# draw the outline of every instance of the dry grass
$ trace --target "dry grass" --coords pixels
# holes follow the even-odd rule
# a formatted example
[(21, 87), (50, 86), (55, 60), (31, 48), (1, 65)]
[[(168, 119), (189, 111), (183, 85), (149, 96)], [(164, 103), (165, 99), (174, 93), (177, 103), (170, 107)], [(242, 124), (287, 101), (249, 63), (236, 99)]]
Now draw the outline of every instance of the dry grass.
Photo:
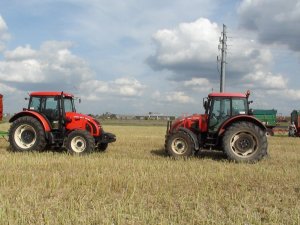
[[(106, 153), (94, 153), (88, 156), (80, 157), (73, 157), (64, 153), (51, 152), (37, 153), (11, 153), (5, 150), (9, 146), (4, 140), (0, 140), (0, 224), (182, 224), (300, 224), (300, 138), (276, 137), (270, 137), (269, 142), (270, 158), (255, 164), (241, 164), (231, 163), (226, 160), (223, 154), (218, 153), (208, 153), (186, 160), (174, 160), (164, 155), (163, 147), (165, 127), (121, 126), (105, 126), (106, 130), (115, 133), (118, 139), (116, 143), (110, 145)], [(0, 130), (7, 129), (7, 124), (0, 124)]]

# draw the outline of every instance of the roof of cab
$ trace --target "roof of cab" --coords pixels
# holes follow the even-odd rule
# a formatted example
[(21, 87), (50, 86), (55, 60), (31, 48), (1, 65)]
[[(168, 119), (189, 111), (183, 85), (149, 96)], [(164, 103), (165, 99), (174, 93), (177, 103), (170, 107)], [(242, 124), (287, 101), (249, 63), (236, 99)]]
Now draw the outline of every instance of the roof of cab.
[(212, 93), (211, 93), (207, 96), (212, 97), (234, 97), (245, 98), (247, 97), (246, 94), (242, 93), (228, 92), (224, 92), (220, 93), (218, 92), (214, 92)]
[[(42, 92), (32, 92), (31, 91), (30, 96), (60, 96), (62, 93), (62, 92), (47, 92), (49, 91), (45, 92), (46, 91)], [(65, 96), (66, 97), (74, 97), (74, 95), (70, 93), (63, 92), (64, 97)]]

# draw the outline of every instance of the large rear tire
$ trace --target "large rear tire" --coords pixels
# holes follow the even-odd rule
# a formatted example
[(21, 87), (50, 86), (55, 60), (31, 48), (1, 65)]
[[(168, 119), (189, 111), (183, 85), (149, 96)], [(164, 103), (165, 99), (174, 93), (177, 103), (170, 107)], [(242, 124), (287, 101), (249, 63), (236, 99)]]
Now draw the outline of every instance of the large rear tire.
[(178, 132), (169, 136), (169, 137), (166, 143), (166, 149), (169, 155), (177, 158), (180, 157), (188, 157), (193, 155), (194, 151), (194, 144), (190, 137), (187, 133), (183, 132)]
[(66, 147), (69, 153), (75, 155), (81, 155), (86, 154), (92, 152), (95, 148), (95, 141), (93, 137), (92, 137), (90, 133), (84, 130), (73, 130), (68, 136), (66, 142)]
[(265, 132), (261, 128), (254, 124), (250, 122), (238, 122), (230, 126), (225, 132), (223, 139), (223, 148), (229, 159), (238, 162), (247, 162), (252, 163), (260, 160), (267, 155), (267, 151), (268, 145), (267, 138)]
[(19, 118), (13, 122), (10, 128), (9, 133), (9, 141), (13, 152), (14, 151), (20, 151), (20, 152), (36, 150), (36, 151), (40, 151), (44, 149), (46, 145), (46, 142), (44, 129), (40, 122), (35, 118), (30, 116), (25, 116)]

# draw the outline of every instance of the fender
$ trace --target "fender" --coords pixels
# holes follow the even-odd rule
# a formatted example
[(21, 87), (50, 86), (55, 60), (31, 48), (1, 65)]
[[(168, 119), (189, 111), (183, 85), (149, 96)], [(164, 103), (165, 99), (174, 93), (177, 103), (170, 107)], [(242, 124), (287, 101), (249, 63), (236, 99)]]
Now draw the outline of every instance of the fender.
[(232, 117), (227, 120), (226, 119), (220, 127), (218, 131), (218, 136), (222, 135), (227, 127), (228, 127), (232, 124), (236, 122), (243, 122), (241, 121), (251, 122), (258, 126), (264, 131), (268, 130), (267, 129), (263, 123), (254, 117), (249, 115), (239, 115)]
[(39, 113), (38, 113), (34, 111), (25, 110), (25, 111), (20, 112), (16, 114), (11, 118), (10, 118), (9, 122), (11, 123), (15, 121), (17, 119), (24, 116), (31, 116), (35, 118), (43, 125), (45, 132), (50, 132), (51, 130), (50, 124), (49, 123), (46, 118)]
[(191, 138), (194, 144), (195, 150), (199, 150), (199, 142), (196, 135), (191, 131), (188, 129), (183, 127), (179, 127), (178, 130), (178, 131), (182, 131), (188, 134)]

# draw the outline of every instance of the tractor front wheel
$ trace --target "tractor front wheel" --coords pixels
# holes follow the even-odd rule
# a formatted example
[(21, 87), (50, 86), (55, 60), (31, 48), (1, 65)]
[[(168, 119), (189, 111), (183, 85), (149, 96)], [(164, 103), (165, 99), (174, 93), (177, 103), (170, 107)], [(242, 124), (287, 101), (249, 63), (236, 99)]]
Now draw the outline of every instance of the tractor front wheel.
[(95, 141), (93, 137), (92, 137), (90, 133), (84, 130), (73, 130), (68, 136), (65, 144), (67, 149), (69, 153), (75, 155), (79, 155), (86, 154), (92, 152), (95, 148)]
[(267, 138), (264, 131), (261, 128), (254, 124), (249, 122), (240, 122), (232, 125), (226, 130), (223, 139), (223, 148), (229, 159), (238, 162), (255, 162), (261, 159), (267, 155), (267, 146), (268, 148)]
[(43, 127), (39, 121), (35, 118), (29, 116), (25, 116), (19, 118), (13, 122), (10, 128), (9, 133), (9, 140), (11, 147), (13, 151), (30, 151), (35, 150), (40, 151), (44, 149), (46, 145), (45, 133)]
[(166, 142), (166, 149), (169, 155), (175, 157), (188, 157), (194, 154), (194, 145), (190, 137), (187, 133), (183, 132), (178, 132), (171, 135)]

